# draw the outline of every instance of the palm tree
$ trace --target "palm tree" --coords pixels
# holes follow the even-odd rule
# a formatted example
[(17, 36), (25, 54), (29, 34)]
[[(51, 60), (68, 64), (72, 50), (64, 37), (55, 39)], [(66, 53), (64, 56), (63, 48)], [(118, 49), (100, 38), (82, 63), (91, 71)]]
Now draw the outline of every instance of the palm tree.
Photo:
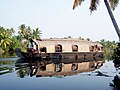
[(35, 39), (40, 39), (42, 32), (41, 34), (41, 30), (38, 29), (40, 28), (36, 28), (35, 31), (33, 28), (33, 32), (32, 35), (33, 33), (32, 38)]
[(113, 41), (107, 41), (103, 39), (101, 40), (100, 41), (100, 42), (104, 48), (104, 55), (106, 59), (112, 59), (113, 54), (114, 56), (114, 51), (117, 47), (117, 42)]
[(11, 45), (9, 44), (12, 43), (12, 40), (7, 30), (3, 30), (2, 28), (2, 31), (0, 33), (0, 45), (2, 48), (2, 49), (6, 50), (7, 46)]
[[(119, 31), (119, 28), (115, 20), (114, 16), (113, 16), (111, 9), (114, 10), (117, 6), (119, 2), (119, 0), (109, 0), (109, 3), (108, 3), (108, 0), (104, 0), (104, 2), (108, 11), (109, 14), (111, 19), (114, 26), (120, 41), (120, 31)], [(99, 3), (99, 0), (91, 0), (91, 2), (90, 2), (90, 7), (89, 8), (91, 12), (97, 9), (97, 7)], [(81, 3), (86, 0), (74, 0), (73, 9), (75, 9), (78, 5), (81, 5)], [(110, 4), (110, 5), (109, 5)]]
[(21, 31), (18, 32), (20, 36), (21, 41), (23, 39), (25, 39), (29, 40), (30, 39), (32, 35), (30, 34), (32, 34), (31, 31), (32, 33), (30, 26), (25, 26), (27, 25), (23, 24), (19, 26), (19, 30)]
[(10, 37), (12, 37), (13, 33), (14, 35), (15, 30), (13, 28), (5, 30), (7, 31)]
[(20, 31), (19, 32), (19, 33), (23, 39), (25, 36), (25, 31), (26, 27), (25, 24), (23, 24), (19, 26)]
[[(119, 42), (120, 40), (120, 33), (119, 28), (114, 17), (109, 5), (107, 0), (104, 0), (106, 6), (111, 19), (116, 31), (119, 38)], [(113, 10), (114, 10), (117, 5), (119, 0), (110, 0), (111, 2), (110, 3)], [(112, 1), (113, 1), (113, 2), (112, 3)]]

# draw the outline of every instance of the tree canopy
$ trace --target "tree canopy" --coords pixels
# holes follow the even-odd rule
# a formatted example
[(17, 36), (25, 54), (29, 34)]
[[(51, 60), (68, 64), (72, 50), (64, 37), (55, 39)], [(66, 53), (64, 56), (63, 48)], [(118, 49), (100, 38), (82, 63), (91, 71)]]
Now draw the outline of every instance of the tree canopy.
[(41, 34), (42, 34), (40, 29), (39, 28), (33, 29), (32, 30), (30, 26), (25, 26), (27, 25), (23, 24), (19, 26), (19, 28), (18, 35), (13, 34), (15, 33), (15, 30), (12, 28), (9, 29), (9, 28), (0, 27), (0, 48), (2, 48), (2, 50), (6, 51), (10, 51), (8, 50), (12, 48), (13, 49), (20, 47), (18, 48), (25, 48), (21, 46), (20, 41), (23, 39), (28, 39), (26, 40), (33, 39), (40, 39), (41, 38)]
[[(89, 8), (91, 12), (95, 10), (97, 10), (97, 6), (99, 5), (100, 0), (90, 0), (90, 4)], [(111, 8), (113, 10), (116, 8), (119, 3), (119, 0), (108, 0)], [(83, 1), (86, 1), (84, 0), (74, 0), (73, 9), (74, 9), (80, 5), (81, 5)], [(103, 0), (105, 1), (107, 0)]]

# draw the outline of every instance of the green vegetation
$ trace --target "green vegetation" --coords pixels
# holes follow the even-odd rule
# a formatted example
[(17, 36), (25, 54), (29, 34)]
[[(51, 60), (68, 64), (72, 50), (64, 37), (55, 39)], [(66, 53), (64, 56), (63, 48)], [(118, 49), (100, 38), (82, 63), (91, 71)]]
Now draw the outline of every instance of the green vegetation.
[[(42, 33), (41, 32), (39, 29), (40, 28), (32, 29), (31, 30), (30, 26), (25, 26), (25, 24), (23, 24), (19, 26), (18, 34), (16, 36), (15, 33), (16, 30), (12, 29), (14, 28), (8, 29), (7, 27), (7, 29), (3, 27), (0, 27), (0, 53), (3, 52), (1, 53), (11, 52), (9, 51), (14, 51), (16, 47), (17, 48), (21, 48), (23, 52), (24, 50), (25, 52), (27, 45), (27, 43), (26, 43), (23, 45), (21, 45), (21, 40), (25, 40), (24, 39), (28, 41), (31, 39), (40, 39)], [(104, 55), (106, 58), (107, 59), (111, 59), (112, 56), (115, 48), (117, 47), (117, 42), (113, 41), (107, 41), (103, 39), (99, 41), (97, 42), (99, 42), (103, 45), (104, 49)], [(82, 40), (93, 41), (88, 38), (84, 39), (86, 38), (79, 37), (80, 40)], [(71, 36), (67, 36), (69, 37), (63, 37), (66, 38), (74, 38)]]
[(2, 27), (0, 27), (0, 45), (2, 49), (6, 51), (8, 49), (8, 45), (9, 47), (12, 42), (12, 33), (14, 32), (13, 29), (5, 29)]
[(25, 26), (25, 24), (23, 24), (19, 26), (19, 28), (18, 32), (16, 32), (17, 33), (19, 34), (17, 35), (15, 35), (15, 32), (17, 30), (12, 29), (14, 28), (9, 29), (9, 28), (0, 27), (0, 54), (8, 52), (13, 53), (10, 51), (14, 51), (16, 47), (17, 48), (21, 48), (24, 52), (26, 46), (24, 47), (22, 46), (20, 42), (21, 42), (22, 39), (25, 39), (29, 41), (31, 39), (40, 39), (42, 32), (41, 34), (41, 30), (38, 29), (40, 28), (32, 29), (31, 30), (30, 26)]
[(25, 67), (22, 68), (22, 67), (18, 69), (17, 73), (17, 77), (24, 78), (25, 76), (29, 76), (29, 70), (30, 72), (29, 68)]
[(104, 48), (104, 55), (105, 59), (111, 60), (114, 53), (114, 51), (117, 47), (118, 42), (112, 41), (107, 41), (103, 39), (99, 41), (103, 46)]
[(120, 43), (118, 43), (116, 48), (114, 50), (113, 56), (112, 57), (114, 61), (114, 62), (119, 68), (120, 64)]
[(19, 26), (19, 33), (18, 31), (19, 35), (17, 35), (21, 38), (20, 39), (24, 38), (28, 40), (31, 39), (40, 39), (42, 32), (41, 34), (41, 30), (38, 29), (40, 28), (33, 29), (32, 30), (30, 26), (25, 26), (25, 24), (21, 24), (23, 25)]
[(15, 60), (0, 60), (0, 75), (7, 74), (8, 73), (12, 73), (14, 71), (13, 67), (15, 66), (11, 66), (17, 61)]

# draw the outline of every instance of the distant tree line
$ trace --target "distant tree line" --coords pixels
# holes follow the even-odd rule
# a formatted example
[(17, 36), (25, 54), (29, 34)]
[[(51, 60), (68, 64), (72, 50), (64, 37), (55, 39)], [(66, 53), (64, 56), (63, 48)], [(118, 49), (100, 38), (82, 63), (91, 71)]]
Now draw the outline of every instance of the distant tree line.
[[(23, 24), (19, 26), (18, 29), (18, 30), (13, 29), (15, 28), (5, 28), (1, 26), (0, 27), (0, 52), (4, 53), (5, 52), (13, 50), (15, 50), (15, 48), (22, 48), (20, 49), (25, 50), (25, 49), (22, 45), (21, 47), (20, 41), (23, 39), (28, 39), (26, 40), (33, 39), (40, 39), (42, 32), (41, 34), (41, 30), (38, 29), (40, 28), (33, 29), (32, 30), (30, 26), (25, 26), (27, 25)], [(17, 34), (16, 36), (15, 34), (16, 32), (14, 31), (18, 31)]]

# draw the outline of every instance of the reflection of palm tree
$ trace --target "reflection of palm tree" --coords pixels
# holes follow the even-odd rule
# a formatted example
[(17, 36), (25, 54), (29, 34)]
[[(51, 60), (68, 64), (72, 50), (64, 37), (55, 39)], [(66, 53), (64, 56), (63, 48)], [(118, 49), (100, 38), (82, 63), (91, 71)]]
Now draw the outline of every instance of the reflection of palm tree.
[(17, 73), (18, 75), (18, 77), (23, 78), (28, 75), (28, 71), (27, 68), (20, 68)]

